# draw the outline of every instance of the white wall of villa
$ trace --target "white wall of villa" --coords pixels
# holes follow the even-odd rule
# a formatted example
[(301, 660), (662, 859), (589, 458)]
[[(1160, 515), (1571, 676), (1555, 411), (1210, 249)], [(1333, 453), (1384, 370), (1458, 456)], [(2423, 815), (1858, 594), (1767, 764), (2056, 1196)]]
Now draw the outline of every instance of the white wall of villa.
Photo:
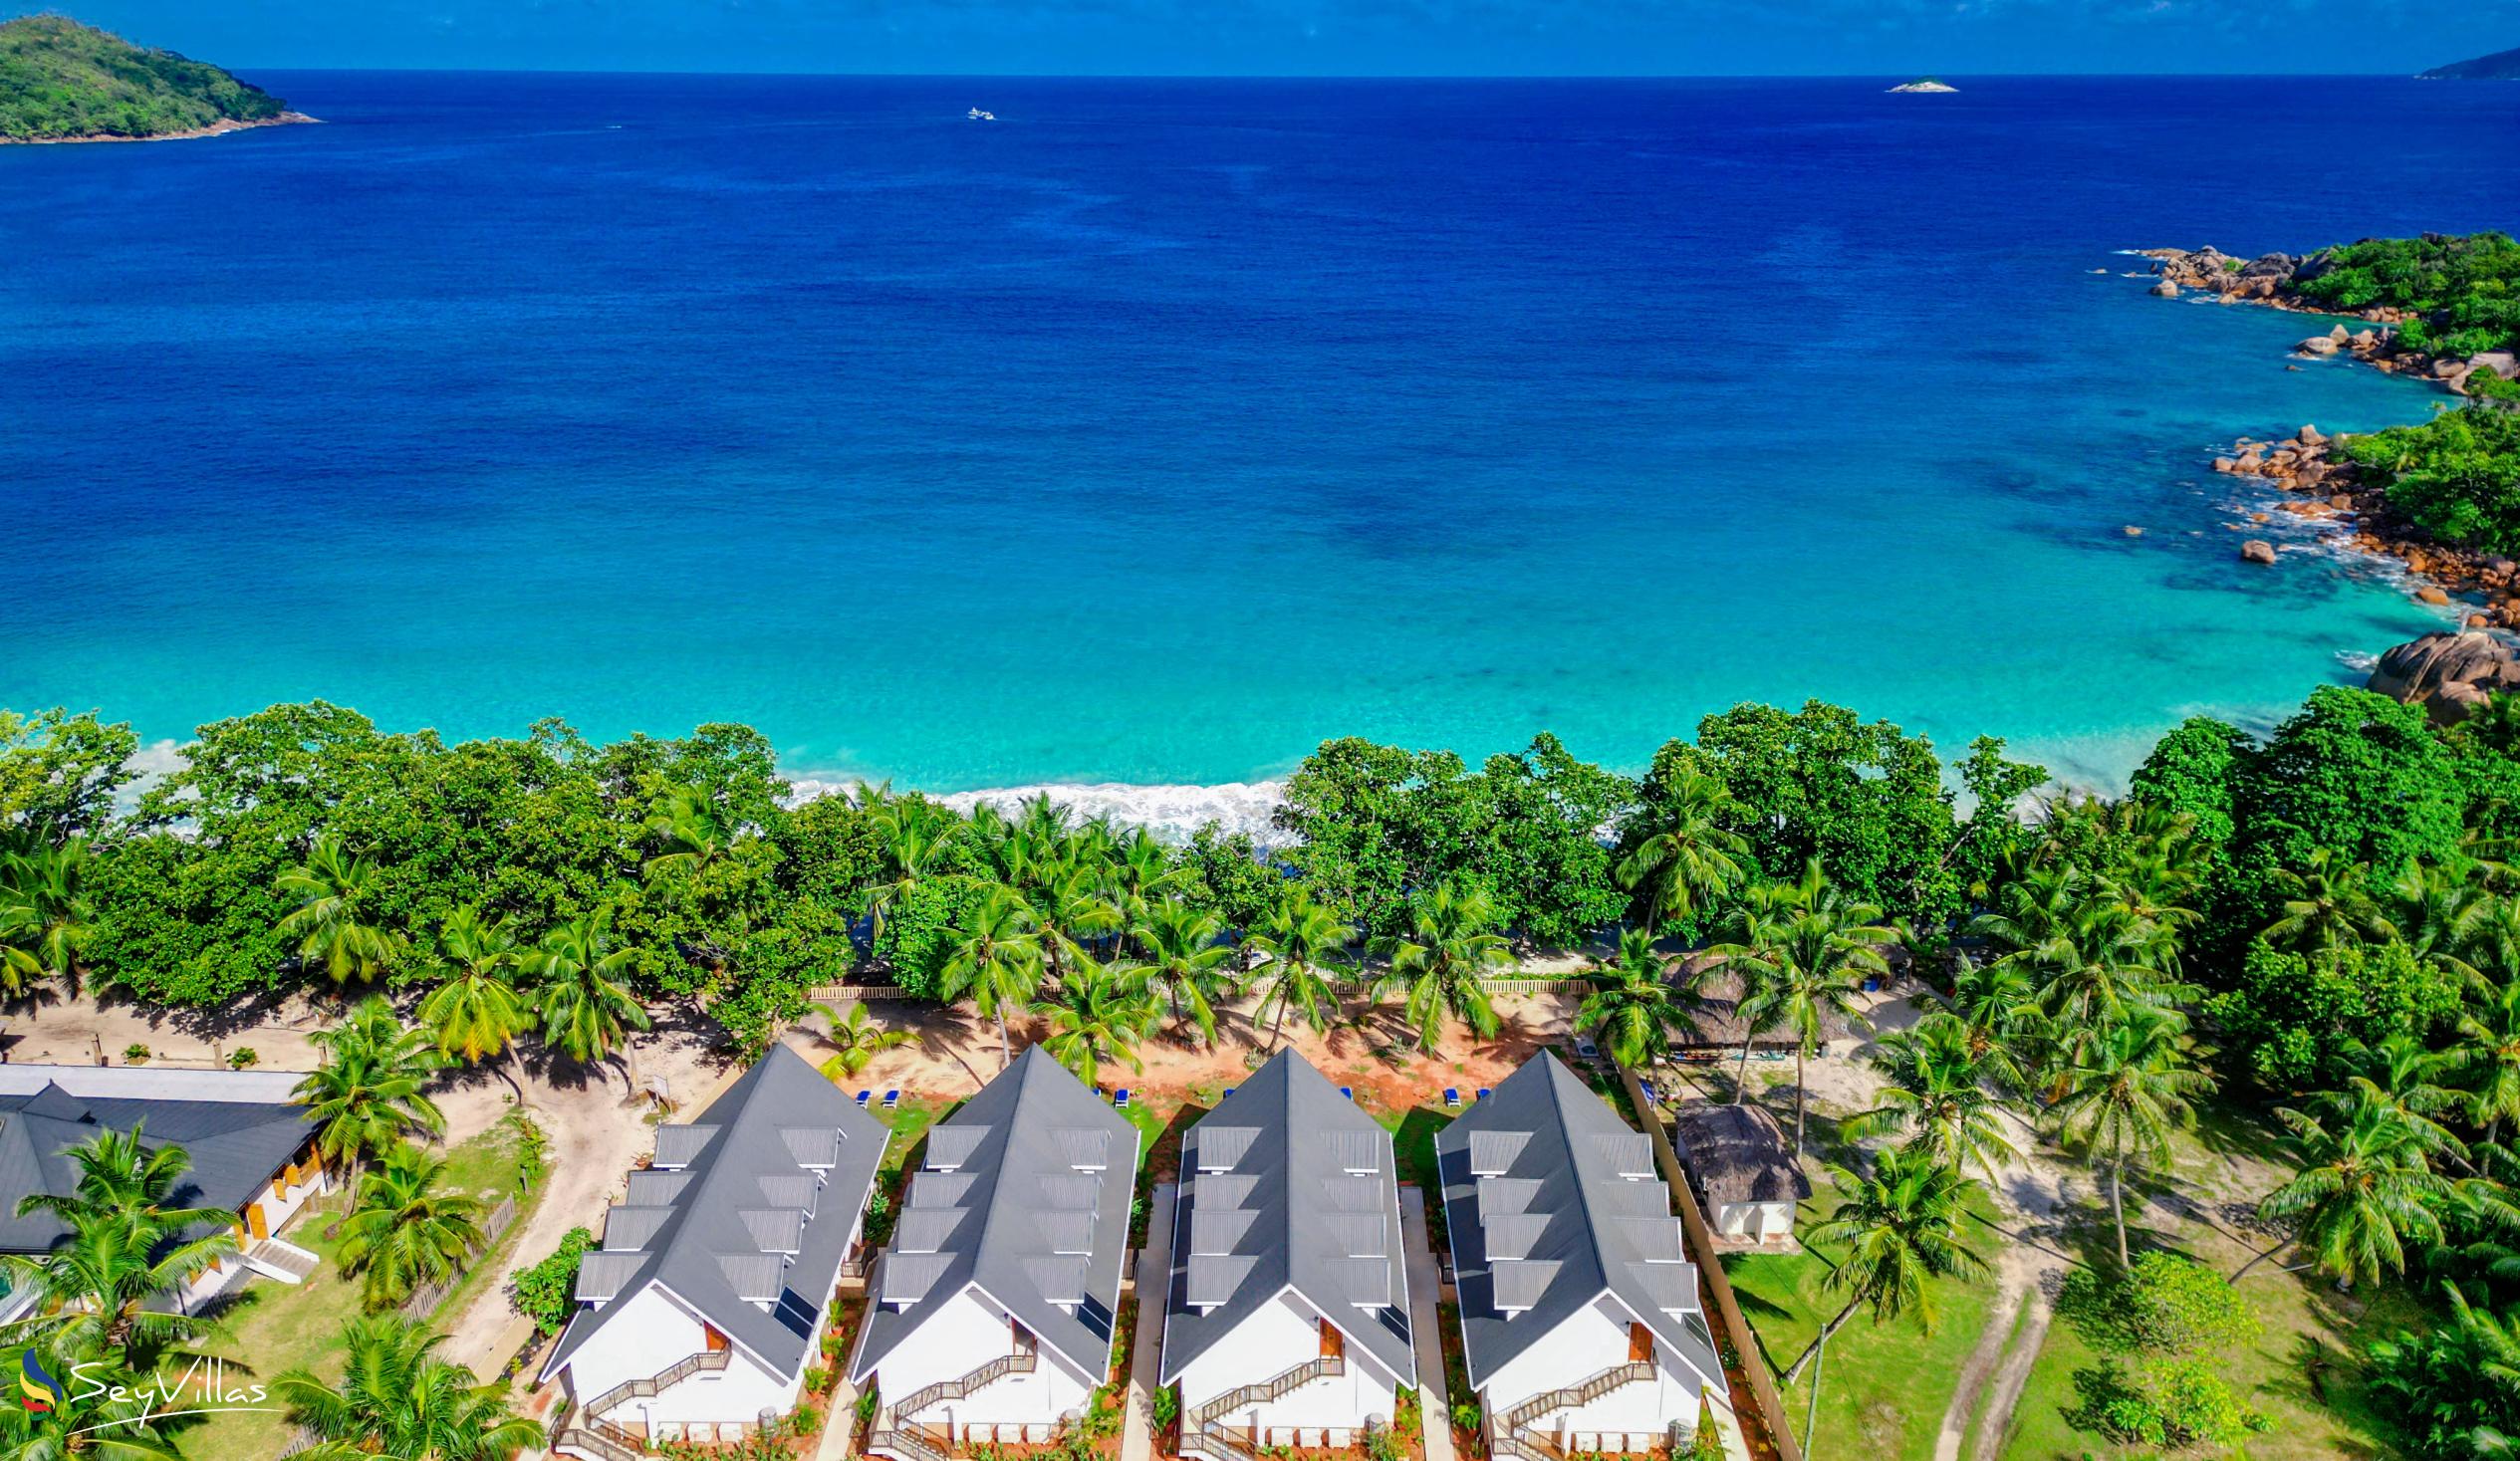
[[(1679, 1424), (1684, 1440), (1699, 1418), (1701, 1385), (1708, 1385), (1721, 1404), (1724, 1396), (1721, 1377), (1703, 1377), (1656, 1339), (1653, 1343), (1655, 1378), (1624, 1385), (1584, 1405), (1552, 1411), (1523, 1421), (1523, 1429), (1554, 1437), (1569, 1451), (1640, 1451), (1667, 1440), (1670, 1425)], [(1490, 1378), (1481, 1393), (1490, 1426), (1533, 1395), (1578, 1384), (1631, 1360), (1633, 1316), (1615, 1299), (1606, 1294), (1562, 1324)]]
[(665, 1424), (753, 1422), (764, 1408), (783, 1413), (793, 1406), (802, 1389), (802, 1372), (783, 1378), (710, 1330), (699, 1317), (661, 1286), (652, 1284), (613, 1302), (625, 1308), (624, 1314), (591, 1337), (565, 1367), (571, 1394), (581, 1406), (628, 1380), (649, 1378), (694, 1355), (718, 1348), (728, 1351), (726, 1368), (693, 1374), (652, 1397), (630, 1399), (605, 1412), (601, 1418), (635, 1433)]
[(1721, 1238), (1750, 1243), (1783, 1243), (1792, 1237), (1797, 1204), (1789, 1202), (1746, 1202), (1726, 1204), (1714, 1208), (1711, 1221), (1714, 1232)]
[[(1266, 1382), (1323, 1354), (1322, 1315), (1291, 1289), (1260, 1309), (1180, 1372), (1181, 1407), (1185, 1415), (1230, 1390)], [(1240, 1407), (1207, 1422), (1213, 1426), (1255, 1436), (1261, 1444), (1293, 1444), (1289, 1431), (1337, 1430), (1330, 1444), (1340, 1444), (1369, 1421), (1387, 1424), (1392, 1416), (1397, 1377), (1357, 1344), (1344, 1342), (1345, 1373), (1314, 1380), (1272, 1401)], [(1351, 1327), (1380, 1323), (1373, 1314), (1360, 1310), (1350, 1322)]]
[(179, 1307), (188, 1313), (216, 1296), (232, 1276), (247, 1267), (243, 1255), (266, 1237), (286, 1241), (283, 1231), (313, 1197), (333, 1191), (336, 1183), (310, 1148), (273, 1177), (255, 1198), (239, 1209), (231, 1233), (236, 1251), (179, 1291)]
[[(1006, 1311), (974, 1285), (949, 1298), (920, 1301), (943, 1306), (885, 1355), (872, 1376), (886, 1406), (931, 1384), (958, 1379), (998, 1357), (1015, 1352), (1015, 1328)], [(1004, 1376), (962, 1398), (937, 1402), (897, 1419), (926, 1426), (949, 1426), (958, 1440), (973, 1426), (1054, 1426), (1065, 1417), (1082, 1414), (1107, 1373), (1087, 1376), (1047, 1344), (1036, 1343), (1037, 1362), (1033, 1370)], [(1109, 1370), (1108, 1351), (1101, 1370)]]

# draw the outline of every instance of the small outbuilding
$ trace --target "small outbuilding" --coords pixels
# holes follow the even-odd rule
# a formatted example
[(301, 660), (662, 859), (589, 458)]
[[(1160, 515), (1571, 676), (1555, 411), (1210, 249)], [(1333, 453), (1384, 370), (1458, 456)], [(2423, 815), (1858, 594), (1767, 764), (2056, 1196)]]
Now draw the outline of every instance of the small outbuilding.
[(1699, 1101), (1676, 1106), (1671, 1115), (1673, 1143), (1720, 1245), (1775, 1248), (1792, 1246), (1797, 1204), (1811, 1197), (1814, 1189), (1778, 1120), (1761, 1105)]

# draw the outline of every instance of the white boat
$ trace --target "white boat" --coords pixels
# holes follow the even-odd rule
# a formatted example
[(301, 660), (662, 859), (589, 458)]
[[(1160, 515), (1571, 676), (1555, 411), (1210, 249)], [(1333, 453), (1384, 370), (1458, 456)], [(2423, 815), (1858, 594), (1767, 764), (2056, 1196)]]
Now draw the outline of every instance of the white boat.
[(967, 120), (980, 121), (996, 121), (993, 112), (984, 111), (975, 107), (967, 113)]

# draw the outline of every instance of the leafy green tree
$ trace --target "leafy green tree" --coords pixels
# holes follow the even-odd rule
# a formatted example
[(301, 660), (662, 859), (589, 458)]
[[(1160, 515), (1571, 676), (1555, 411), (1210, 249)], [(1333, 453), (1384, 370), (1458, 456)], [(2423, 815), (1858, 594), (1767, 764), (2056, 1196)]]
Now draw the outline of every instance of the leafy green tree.
[(2232, 987), (2203, 1001), (2202, 1009), (2219, 1030), (2224, 1050), (2271, 1090), (2288, 1091), (2343, 1079), (2357, 1049), (2401, 1031), (2422, 1035), (2447, 1029), (2461, 1011), (2460, 984), (2452, 971), (2424, 961), (2401, 941), (2331, 945), (2300, 953), (2281, 952), (2260, 941), (2248, 945)]
[(1000, 1035), (1002, 1068), (1011, 1064), (1008, 1012), (1023, 1010), (1036, 995), (1042, 983), (1043, 961), (1037, 920), (1029, 904), (1012, 888), (992, 886), (975, 909), (962, 941), (943, 967), (940, 994), (948, 1003), (969, 997), (981, 1018), (995, 1020)]
[(1127, 982), (1157, 997), (1177, 1026), (1195, 1026), (1205, 1044), (1214, 1045), (1217, 1029), (1216, 1000), (1230, 998), (1235, 989), (1229, 966), (1231, 951), (1218, 941), (1223, 930), (1215, 916), (1169, 897), (1150, 905), (1131, 933), (1142, 956), (1118, 971)]
[(419, 1287), (452, 1275), (488, 1244), (479, 1222), (484, 1205), (474, 1196), (444, 1190), (445, 1162), (409, 1144), (393, 1146), (360, 1180), (350, 1214), (343, 1221), (339, 1261), (345, 1274), (363, 1278), (363, 1302), (371, 1313), (397, 1305)]
[(584, 1254), (591, 1248), (600, 1248), (593, 1233), (584, 1227), (571, 1228), (553, 1253), (516, 1273), (509, 1286), (514, 1310), (534, 1322), (538, 1332), (546, 1337), (557, 1335), (578, 1310), (575, 1287)]
[(1261, 993), (1256, 1015), (1270, 1023), (1269, 1050), (1281, 1049), (1288, 1018), (1317, 1031), (1327, 1028), (1338, 1006), (1333, 981), (1353, 968), (1347, 952), (1357, 932), (1299, 886), (1277, 898), (1246, 945), (1268, 959), (1253, 981)]
[(535, 1026), (534, 1014), (511, 980), (522, 953), (506, 918), (485, 915), (475, 906), (463, 906), (450, 910), (436, 929), (429, 971), (441, 981), (421, 1002), (416, 1011), (420, 1024), (430, 1032), (442, 1056), (472, 1066), (505, 1053), (510, 1063), (509, 1077), (520, 1102), (527, 1100), (527, 1079), (520, 1038)]
[(1593, 988), (1577, 1008), (1573, 1023), (1577, 1030), (1597, 1033), (1619, 1064), (1631, 1070), (1642, 1070), (1668, 1052), (1670, 1031), (1687, 1023), (1690, 1009), (1702, 1002), (1697, 974), (1685, 986), (1676, 982), (1649, 929), (1634, 927), (1622, 935), (1619, 958), (1595, 972)]
[(969, 923), (994, 884), (968, 874), (944, 873), (924, 877), (892, 895), (884, 905), (875, 939), (875, 952), (904, 994), (916, 998), (941, 999), (945, 967), (966, 937)]
[(1152, 998), (1143, 988), (1091, 962), (1076, 965), (1051, 997), (1035, 1002), (1032, 1012), (1049, 1017), (1050, 1035), (1044, 1044), (1054, 1058), (1087, 1086), (1098, 1086), (1102, 1066), (1125, 1062), (1134, 1071), (1144, 1070), (1136, 1049), (1160, 1017)]
[(94, 712), (73, 715), (59, 707), (27, 714), (0, 709), (0, 833), (32, 834), (52, 843), (101, 834), (114, 820), (116, 796), (139, 775), (131, 764), (138, 740), (128, 724), (103, 724)]
[(444, 1339), (393, 1315), (355, 1318), (344, 1331), (345, 1368), (339, 1382), (329, 1382), (303, 1366), (285, 1370), (272, 1382), (272, 1391), (294, 1422), (325, 1438), (327, 1445), (303, 1454), (325, 1461), (347, 1461), (360, 1456), (388, 1456), (400, 1461), (502, 1461), (520, 1449), (541, 1445), (546, 1439), (540, 1423), (512, 1413), (505, 1383), (482, 1384), (469, 1369), (439, 1358), (434, 1351)]
[(1831, 1176), (1842, 1200), (1833, 1215), (1806, 1234), (1805, 1243), (1815, 1250), (1840, 1249), (1823, 1283), (1829, 1293), (1847, 1295), (1845, 1305), (1829, 1319), (1784, 1375), (1789, 1387), (1810, 1367), (1814, 1370), (1803, 1444), (1807, 1455), (1812, 1450), (1821, 1384), (1820, 1366), (1828, 1342), (1860, 1309), (1868, 1309), (1878, 1325), (1913, 1314), (1930, 1332), (1935, 1318), (1930, 1287), (1932, 1280), (1953, 1277), (1972, 1280), (1986, 1271), (1984, 1259), (1964, 1241), (1962, 1228), (1973, 1181), (1920, 1151), (1891, 1147), (1877, 1154), (1870, 1174), (1835, 1165)]
[(1499, 1025), (1482, 982), (1491, 972), (1510, 965), (1512, 956), (1506, 940), (1493, 931), (1494, 906), (1483, 891), (1442, 882), (1411, 899), (1408, 933), (1386, 938), (1380, 947), (1387, 963), (1386, 983), (1402, 992), (1403, 1014), (1425, 1054), (1438, 1052), (1445, 1018), (1457, 1019), (1480, 1038), (1493, 1037)]
[(377, 873), (369, 858), (350, 853), (337, 837), (319, 838), (304, 862), (283, 872), (277, 880), (278, 889), (295, 903), (277, 927), (282, 936), (296, 941), (296, 952), (308, 966), (321, 969), (338, 985), (380, 978), (400, 956), (401, 940), (392, 930), (367, 919), (364, 906), (377, 899)]
[(837, 1078), (856, 1078), (879, 1053), (914, 1044), (916, 1038), (908, 1032), (882, 1028), (872, 1020), (864, 1003), (854, 1003), (842, 1009), (827, 1004), (815, 1006), (826, 1016), (823, 1040), (837, 1052), (823, 1070)]
[(610, 912), (602, 908), (549, 930), (535, 946), (520, 956), (520, 969), (531, 986), (546, 1046), (578, 1062), (592, 1064), (608, 1060), (631, 1032), (650, 1028), (649, 1016), (622, 979), (632, 953), (612, 945)]
[(2195, 838), (2211, 863), (2220, 864), (2234, 839), (2236, 787), (2256, 748), (2254, 740), (2234, 726), (2208, 717), (2191, 717), (2158, 740), (2132, 778), (2132, 795), (2151, 806), (2192, 819)]
[(297, 1084), (292, 1095), (316, 1124), (315, 1146), (326, 1160), (348, 1164), (354, 1188), (365, 1160), (399, 1143), (406, 1134), (436, 1134), (444, 1129), (444, 1117), (424, 1090), (442, 1064), (426, 1034), (403, 1027), (382, 996), (373, 996), (354, 1008), (343, 1024), (312, 1037), (321, 1052), (321, 1064)]
[(2085, 1046), (2065, 1077), (2065, 1095), (2049, 1109), (2062, 1141), (2082, 1148), (2094, 1164), (2107, 1170), (2121, 1272), (2132, 1268), (2124, 1196), (2127, 1169), (2167, 1162), (2172, 1131), (2194, 1122), (2190, 1097), (2212, 1090), (2211, 1076), (2194, 1068), (2183, 1016), (2169, 1010), (2134, 1005)]
[(2448, 1286), (2449, 1320), (2420, 1331), (2404, 1330), (2372, 1344), (2368, 1355), (2375, 1412), (2405, 1442), (2404, 1454), (2444, 1461), (2507, 1461), (2520, 1426), (2520, 1321), (2476, 1305), (2457, 1286)]

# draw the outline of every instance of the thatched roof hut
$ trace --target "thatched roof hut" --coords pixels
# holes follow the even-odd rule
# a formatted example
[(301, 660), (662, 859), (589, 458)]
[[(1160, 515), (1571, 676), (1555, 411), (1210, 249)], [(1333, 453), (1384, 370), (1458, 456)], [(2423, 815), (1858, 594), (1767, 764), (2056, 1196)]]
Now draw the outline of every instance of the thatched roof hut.
[(1799, 1202), (1812, 1196), (1813, 1186), (1776, 1118), (1761, 1105), (1692, 1101), (1676, 1107), (1671, 1115), (1675, 1151), (1708, 1205), (1714, 1208), (1743, 1203)]

